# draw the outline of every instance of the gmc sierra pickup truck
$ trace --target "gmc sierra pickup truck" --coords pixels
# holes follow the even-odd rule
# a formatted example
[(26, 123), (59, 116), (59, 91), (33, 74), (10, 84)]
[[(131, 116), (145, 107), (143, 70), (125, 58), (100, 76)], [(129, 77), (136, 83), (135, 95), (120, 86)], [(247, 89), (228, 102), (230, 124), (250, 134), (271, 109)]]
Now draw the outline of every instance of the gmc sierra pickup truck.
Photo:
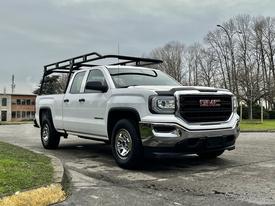
[[(81, 138), (103, 141), (111, 144), (113, 156), (118, 165), (124, 168), (131, 168), (141, 165), (145, 152), (160, 153), (174, 152), (179, 153), (196, 154), (203, 158), (214, 158), (220, 155), (226, 150), (234, 150), (235, 142), (239, 134), (239, 117), (237, 113), (237, 100), (231, 92), (225, 89), (183, 86), (168, 75), (161, 71), (151, 68), (145, 68), (145, 66), (161, 63), (161, 60), (117, 55), (101, 55), (97, 53), (91, 53), (44, 66), (44, 73), (41, 88), (41, 92), (36, 101), (36, 108), (35, 125), (41, 128), (41, 140), (45, 149), (57, 149), (61, 136), (75, 135)], [(68, 73), (68, 81), (64, 94), (48, 95), (43, 95), (43, 86), (45, 77), (54, 73)], [(98, 60), (117, 59), (116, 63), (99, 65)]]

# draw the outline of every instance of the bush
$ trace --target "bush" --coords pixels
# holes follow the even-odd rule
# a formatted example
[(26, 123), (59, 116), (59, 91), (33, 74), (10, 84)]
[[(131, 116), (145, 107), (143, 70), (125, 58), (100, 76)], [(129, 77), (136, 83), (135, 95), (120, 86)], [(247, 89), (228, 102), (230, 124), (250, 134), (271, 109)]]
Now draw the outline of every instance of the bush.
[(275, 119), (275, 110), (271, 110), (273, 111), (268, 111), (269, 117), (269, 119)]
[[(261, 107), (258, 105), (254, 105), (253, 108), (253, 119), (261, 119)], [(249, 117), (250, 111), (248, 107), (244, 106), (242, 108), (242, 118), (245, 119), (249, 119)], [(264, 119), (269, 119), (270, 117), (269, 111), (267, 111), (264, 107), (263, 109), (263, 115)], [(240, 106), (238, 109), (238, 114), (240, 114)]]

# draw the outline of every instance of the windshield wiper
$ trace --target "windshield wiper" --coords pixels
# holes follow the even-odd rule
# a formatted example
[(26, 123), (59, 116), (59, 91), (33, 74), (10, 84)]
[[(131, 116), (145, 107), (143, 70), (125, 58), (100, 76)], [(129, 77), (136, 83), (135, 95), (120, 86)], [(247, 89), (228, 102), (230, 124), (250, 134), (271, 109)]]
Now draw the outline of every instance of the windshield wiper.
[(119, 73), (111, 74), (111, 76), (115, 76), (126, 75), (142, 75), (146, 76), (157, 77), (158, 76), (157, 72), (153, 70), (154, 74), (155, 75), (143, 73), (135, 73), (129, 72), (125, 73), (127, 72), (123, 73)]
[(117, 88), (128, 88), (132, 86), (140, 86), (138, 85), (128, 85), (126, 86), (120, 86)]

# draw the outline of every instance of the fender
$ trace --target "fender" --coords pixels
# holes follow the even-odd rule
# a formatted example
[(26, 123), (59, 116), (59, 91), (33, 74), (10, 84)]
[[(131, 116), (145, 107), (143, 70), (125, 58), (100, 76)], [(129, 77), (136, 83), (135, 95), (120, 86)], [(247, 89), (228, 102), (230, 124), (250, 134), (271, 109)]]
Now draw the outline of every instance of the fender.
[[(113, 128), (118, 119), (125, 118), (132, 118), (136, 120), (138, 123), (141, 119), (140, 120), (140, 116), (137, 110), (133, 108), (129, 107), (114, 107), (109, 110), (107, 120), (107, 130), (109, 139), (110, 139), (112, 131)], [(113, 118), (110, 118), (110, 116), (113, 112), (114, 116)]]

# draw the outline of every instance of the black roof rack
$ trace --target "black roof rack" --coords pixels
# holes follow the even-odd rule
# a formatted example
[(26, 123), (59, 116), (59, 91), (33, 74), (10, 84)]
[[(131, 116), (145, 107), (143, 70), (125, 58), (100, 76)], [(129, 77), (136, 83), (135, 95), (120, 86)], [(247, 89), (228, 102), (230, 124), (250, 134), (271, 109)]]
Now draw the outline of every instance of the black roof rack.
[(151, 65), (158, 64), (162, 63), (162, 60), (148, 58), (138, 57), (119, 55), (102, 55), (96, 52), (91, 52), (93, 53), (90, 53), (75, 57), (67, 59), (57, 62), (50, 64), (44, 66), (44, 71), (43, 78), (41, 84), (40, 91), (40, 95), (42, 92), (42, 88), (44, 83), (45, 77), (53, 73), (65, 73), (69, 74), (67, 84), (64, 92), (66, 91), (72, 73), (76, 70), (80, 70), (82, 66), (89, 67), (100, 66), (100, 64), (92, 64), (96, 61), (106, 59), (117, 59), (117, 61), (113, 63), (109, 64), (103, 64), (106, 65), (125, 65), (146, 66)]

